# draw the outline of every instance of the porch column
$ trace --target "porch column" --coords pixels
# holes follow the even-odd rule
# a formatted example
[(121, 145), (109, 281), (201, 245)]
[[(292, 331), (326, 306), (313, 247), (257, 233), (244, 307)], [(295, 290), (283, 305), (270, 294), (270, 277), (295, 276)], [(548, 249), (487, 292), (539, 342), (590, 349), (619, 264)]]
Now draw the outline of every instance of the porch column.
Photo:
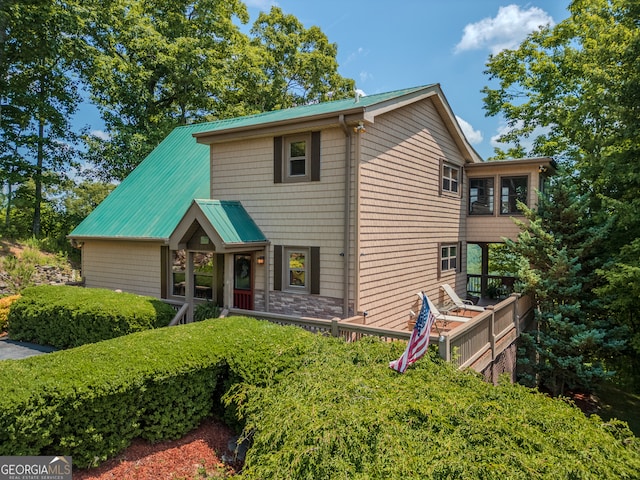
[(223, 304), (225, 308), (232, 308), (234, 305), (233, 299), (234, 279), (234, 253), (226, 253), (224, 256), (224, 271), (223, 294)]
[(186, 254), (185, 285), (185, 300), (188, 305), (187, 318), (187, 322), (192, 322), (194, 313), (194, 252), (187, 250)]
[(481, 250), (481, 289), (480, 298), (484, 297), (487, 291), (488, 284), (489, 264), (489, 244), (485, 243), (480, 244)]
[(269, 286), (270, 276), (269, 274), (271, 262), (270, 253), (270, 247), (268, 244), (264, 249), (265, 262), (263, 266), (264, 272), (264, 308), (266, 312), (270, 312), (270, 284)]

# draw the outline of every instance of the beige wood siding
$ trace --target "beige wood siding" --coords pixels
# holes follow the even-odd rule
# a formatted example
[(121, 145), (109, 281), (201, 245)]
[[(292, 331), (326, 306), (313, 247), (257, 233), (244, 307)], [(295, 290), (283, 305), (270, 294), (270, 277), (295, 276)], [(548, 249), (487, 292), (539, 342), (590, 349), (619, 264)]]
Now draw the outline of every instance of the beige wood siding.
[[(344, 216), (345, 134), (340, 128), (334, 128), (321, 131), (321, 178), (320, 182), (274, 183), (273, 160), (273, 137), (269, 137), (215, 144), (211, 148), (211, 199), (240, 200), (244, 207), (272, 243), (269, 259), (273, 259), (273, 245), (308, 247), (313, 246), (320, 247), (321, 276), (320, 280), (321, 296), (343, 298), (343, 244)], [(264, 288), (264, 274), (261, 266), (256, 274), (256, 289)], [(270, 265), (270, 289), (273, 288), (273, 266)]]
[(86, 240), (82, 248), (82, 274), (85, 280), (86, 287), (91, 288), (119, 289), (123, 291), (160, 298), (161, 292), (161, 244), (157, 242)]
[[(515, 161), (511, 164), (504, 162), (488, 162), (484, 164), (474, 164), (466, 167), (466, 174), (467, 180), (471, 178), (494, 178), (494, 215), (467, 215), (467, 243), (495, 242), (500, 243), (506, 238), (516, 239), (520, 229), (514, 221), (514, 219), (526, 221), (523, 215), (515, 214), (500, 214), (500, 185), (502, 177), (524, 176), (528, 178), (527, 202), (529, 207), (535, 207), (537, 203), (537, 193), (541, 188), (542, 178), (538, 170), (539, 166), (538, 162), (533, 161), (523, 162)], [(468, 211), (468, 205), (465, 205), (465, 215)], [(468, 181), (465, 186), (468, 190)]]
[[(416, 299), (415, 293), (423, 289), (436, 304), (440, 297), (439, 284), (448, 283), (455, 287), (459, 282), (466, 283), (464, 244), (458, 243), (465, 237), (465, 223), (464, 206), (466, 201), (465, 186), (460, 182), (461, 195), (440, 193), (440, 171), (441, 159), (462, 169), (464, 160), (431, 101), (426, 100), (406, 108), (393, 111), (375, 119), (375, 124), (367, 126), (367, 132), (359, 137), (362, 142), (359, 191), (360, 279), (359, 309), (368, 312), (367, 323), (393, 328), (405, 328), (409, 312)], [(444, 243), (459, 246), (459, 271), (445, 271), (438, 279), (439, 245)]]

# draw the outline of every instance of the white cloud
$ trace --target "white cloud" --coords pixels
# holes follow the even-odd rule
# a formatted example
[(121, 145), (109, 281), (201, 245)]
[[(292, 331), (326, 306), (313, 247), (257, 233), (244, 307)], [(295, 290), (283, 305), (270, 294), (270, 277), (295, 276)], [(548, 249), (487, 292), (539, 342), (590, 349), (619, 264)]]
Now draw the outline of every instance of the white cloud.
[(362, 83), (363, 83), (373, 78), (373, 75), (368, 72), (364, 71), (361, 71), (359, 74), (359, 78)]
[(91, 130), (90, 135), (94, 136), (102, 140), (106, 141), (110, 140), (110, 135), (107, 133), (101, 130)]
[(483, 139), (483, 135), (479, 130), (475, 130), (470, 123), (461, 118), (456, 115), (456, 119), (458, 122), (462, 131), (467, 139), (472, 145), (481, 143)]
[(358, 47), (358, 49), (349, 54), (347, 58), (344, 62), (344, 66), (354, 61), (359, 57), (368, 55), (369, 51), (370, 50), (366, 50), (362, 47)]
[(455, 48), (455, 53), (469, 50), (488, 49), (494, 54), (498, 53), (502, 50), (514, 48), (518, 46), (528, 34), (547, 24), (554, 25), (553, 18), (543, 10), (537, 7), (531, 7), (525, 10), (514, 4), (498, 8), (498, 14), (493, 18), (485, 18), (476, 23), (466, 24), (462, 38)]

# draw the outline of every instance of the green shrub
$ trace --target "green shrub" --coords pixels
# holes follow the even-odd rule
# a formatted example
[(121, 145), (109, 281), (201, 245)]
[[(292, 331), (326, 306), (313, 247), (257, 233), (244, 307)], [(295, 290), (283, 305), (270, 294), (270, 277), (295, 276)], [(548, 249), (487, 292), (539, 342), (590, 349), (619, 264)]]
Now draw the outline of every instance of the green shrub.
[(5, 273), (3, 276), (10, 292), (14, 294), (18, 294), (23, 290), (33, 284), (32, 278), (36, 271), (35, 263), (27, 257), (26, 259), (19, 259), (14, 255), (7, 255), (1, 259), (1, 266)]
[(45, 453), (72, 455), (76, 466), (92, 465), (121, 451), (136, 435), (155, 440), (180, 437), (213, 411), (235, 416), (251, 443), (241, 479), (409, 478), (514, 479), (522, 478), (633, 479), (640, 470), (640, 444), (623, 422), (603, 422), (597, 415), (587, 419), (576, 407), (517, 385), (490, 386), (474, 373), (460, 372), (438, 358), (433, 350), (401, 376), (387, 367), (389, 361), (401, 355), (405, 344), (367, 339), (353, 344), (263, 322), (237, 317), (142, 332), (65, 351), (18, 361), (0, 361), (0, 455), (36, 455)]
[[(258, 385), (266, 385), (298, 365), (311, 335), (299, 329), (281, 327), (252, 320), (235, 318), (211, 321), (141, 332), (93, 344), (17, 361), (0, 361), (0, 375), (3, 381), (0, 385), (0, 455), (38, 455), (43, 454), (70, 455), (78, 467), (94, 465), (116, 454), (129, 445), (132, 439), (140, 436), (154, 441), (181, 437), (220, 407), (216, 394), (230, 376), (241, 382), (253, 382), (259, 378)], [(230, 364), (235, 371), (229, 374)]]
[(69, 286), (55, 286), (45, 285), (25, 289), (20, 299), (12, 305), (9, 315), (9, 333), (12, 339), (53, 346), (62, 349), (113, 338), (135, 332), (168, 325), (175, 314), (173, 308), (158, 299), (103, 289), (88, 289)]
[(218, 318), (220, 315), (220, 307), (216, 304), (210, 301), (206, 301), (205, 303), (201, 303), (196, 306), (194, 310), (194, 321), (200, 321), (208, 319)]
[(250, 479), (318, 479), (341, 478), (360, 479), (459, 478), (463, 479), (544, 478), (607, 479), (636, 478), (640, 469), (640, 444), (625, 425), (605, 423), (598, 417), (586, 418), (577, 408), (517, 385), (495, 386), (485, 383), (477, 374), (461, 372), (437, 358), (434, 350), (402, 376), (388, 368), (388, 361), (401, 353), (397, 347), (369, 340), (347, 345), (324, 338), (303, 365), (277, 383), (264, 387), (236, 384), (225, 396), (226, 404), (233, 404), (246, 423), (244, 435), (252, 441), (241, 478)]

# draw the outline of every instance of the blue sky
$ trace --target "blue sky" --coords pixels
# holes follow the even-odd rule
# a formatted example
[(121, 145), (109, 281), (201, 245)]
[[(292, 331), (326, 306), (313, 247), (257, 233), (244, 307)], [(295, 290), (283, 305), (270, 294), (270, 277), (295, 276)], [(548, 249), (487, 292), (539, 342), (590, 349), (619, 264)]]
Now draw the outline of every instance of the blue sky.
[[(245, 0), (251, 17), (248, 29), (261, 10), (267, 11), (274, 5), (297, 17), (305, 27), (318, 26), (338, 48), (339, 73), (356, 81), (357, 88), (366, 94), (371, 94), (435, 83), (440, 84), (469, 141), (483, 158), (491, 156), (496, 144), (494, 139), (505, 126), (501, 118), (485, 117), (481, 89), (491, 83), (484, 71), (488, 56), (505, 48), (516, 47), (527, 34), (542, 24), (555, 24), (567, 18), (570, 0), (535, 0), (523, 3), (493, 0), (375, 0), (356, 2), (345, 0)], [(76, 121), (99, 132), (101, 125), (93, 108), (84, 105)]]
[(542, 24), (559, 22), (570, 16), (567, 9), (570, 0), (536, 0), (524, 3), (490, 0), (375, 0), (357, 2), (341, 0), (250, 0), (245, 2), (249, 8), (252, 23), (261, 9), (267, 11), (273, 5), (277, 5), (286, 13), (294, 14), (306, 28), (316, 24), (338, 48), (339, 74), (354, 79), (358, 88), (366, 94), (385, 92), (403, 88), (436, 83), (440, 84), (468, 139), (484, 159), (493, 154), (494, 143), (492, 139), (504, 128), (504, 122), (494, 117), (485, 117), (481, 89), (490, 83), (487, 75), (483, 73), (489, 54), (499, 52), (502, 48), (516, 47), (528, 33)]

